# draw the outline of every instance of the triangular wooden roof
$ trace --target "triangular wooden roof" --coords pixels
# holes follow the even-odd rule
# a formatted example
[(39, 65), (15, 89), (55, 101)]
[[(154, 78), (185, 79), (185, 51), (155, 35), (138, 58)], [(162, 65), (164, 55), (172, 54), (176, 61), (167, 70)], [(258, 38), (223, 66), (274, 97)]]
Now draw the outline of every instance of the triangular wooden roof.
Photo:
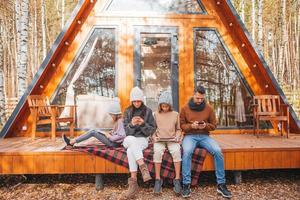
[[(14, 132), (18, 132), (22, 131), (24, 119), (29, 117), (29, 109), (26, 100), (27, 96), (31, 94), (41, 94), (47, 84), (50, 79), (45, 80), (45, 77), (49, 76), (53, 77), (58, 63), (63, 60), (64, 53), (65, 53), (87, 19), (98, 0), (80, 0), (78, 4), (74, 10), (72, 15), (55, 41), (47, 56), (44, 60), (29, 86), (17, 105), (15, 109), (3, 128), (0, 134), (0, 138), (7, 136), (11, 136)], [(247, 62), (251, 72), (250, 76), (261, 76), (263, 79), (262, 83), (248, 83), (252, 88), (251, 84), (267, 84), (267, 89), (259, 91), (269, 94), (274, 94), (279, 95), (285, 104), (289, 104), (283, 92), (269, 68), (261, 53), (256, 47), (250, 35), (230, 1), (231, 0), (202, 0), (205, 9), (214, 11), (211, 14), (220, 19), (232, 38), (241, 45), (238, 47), (240, 53)], [(290, 107), (291, 121), (291, 131), (295, 133), (300, 133), (300, 123), (292, 107)], [(205, 7), (206, 5), (210, 5), (209, 9)], [(98, 1), (102, 3), (105, 1)]]

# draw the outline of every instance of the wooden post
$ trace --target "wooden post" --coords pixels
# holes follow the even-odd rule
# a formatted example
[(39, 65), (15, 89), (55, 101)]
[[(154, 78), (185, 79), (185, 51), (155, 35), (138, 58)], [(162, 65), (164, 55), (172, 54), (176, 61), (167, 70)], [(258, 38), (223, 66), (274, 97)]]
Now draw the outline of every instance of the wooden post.
[(242, 172), (240, 171), (234, 171), (234, 182), (235, 184), (239, 184), (242, 183)]
[(96, 190), (98, 191), (99, 190), (103, 190), (104, 189), (104, 185), (103, 176), (102, 174), (96, 174), (95, 177), (95, 182)]

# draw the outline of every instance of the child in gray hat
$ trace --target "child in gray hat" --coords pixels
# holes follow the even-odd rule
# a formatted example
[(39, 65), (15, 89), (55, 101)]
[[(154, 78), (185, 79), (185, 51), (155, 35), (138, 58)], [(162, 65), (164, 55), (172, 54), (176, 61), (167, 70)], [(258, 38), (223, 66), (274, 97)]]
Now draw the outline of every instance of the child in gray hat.
[(154, 152), (153, 159), (155, 167), (155, 178), (154, 193), (157, 194), (161, 193), (162, 189), (162, 185), (163, 181), (160, 176), (160, 172), (162, 160), (162, 157), (165, 151), (166, 147), (167, 147), (172, 156), (175, 168), (175, 179), (173, 180), (174, 188), (174, 192), (178, 195), (182, 194), (181, 193), (180, 173), (181, 167), (181, 150), (180, 143), (182, 139), (182, 135), (180, 127), (179, 112), (173, 111), (172, 106), (172, 97), (171, 92), (165, 91), (160, 95), (158, 103), (158, 111), (154, 112), (154, 118), (157, 125), (157, 129), (153, 136), (154, 148)]
[(125, 132), (123, 122), (121, 109), (119, 101), (114, 101), (109, 108), (109, 113), (112, 118), (114, 122), (114, 126), (111, 132), (104, 132), (99, 129), (95, 129), (91, 130), (80, 136), (76, 138), (72, 139), (67, 138), (64, 134), (62, 137), (63, 140), (67, 146), (67, 148), (71, 148), (74, 144), (79, 143), (88, 139), (92, 137), (94, 137), (100, 141), (102, 143), (109, 147), (120, 147), (126, 135)]

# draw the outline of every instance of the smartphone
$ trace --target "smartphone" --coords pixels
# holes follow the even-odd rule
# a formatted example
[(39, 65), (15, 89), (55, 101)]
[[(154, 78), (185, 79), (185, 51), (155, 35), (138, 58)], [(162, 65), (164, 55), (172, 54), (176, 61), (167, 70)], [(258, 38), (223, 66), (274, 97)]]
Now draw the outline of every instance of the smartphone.
[(198, 124), (199, 125), (205, 124), (205, 122), (203, 121), (199, 121)]

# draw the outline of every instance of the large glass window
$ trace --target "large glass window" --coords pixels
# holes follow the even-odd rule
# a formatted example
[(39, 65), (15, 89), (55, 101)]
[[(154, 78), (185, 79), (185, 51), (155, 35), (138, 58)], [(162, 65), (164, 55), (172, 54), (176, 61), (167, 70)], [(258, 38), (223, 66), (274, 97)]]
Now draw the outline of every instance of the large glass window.
[(231, 60), (228, 53), (224, 47), (216, 31), (212, 30), (194, 29), (195, 43), (195, 84), (204, 86), (207, 92), (206, 95), (207, 101), (214, 107), (218, 120), (219, 126), (227, 127), (234, 126), (251, 127), (253, 123), (252, 118), (251, 102), (252, 98), (248, 89), (245, 85), (240, 74), (237, 70), (238, 69)]
[(95, 28), (82, 49), (77, 55), (67, 74), (59, 86), (53, 99), (53, 103), (64, 104), (70, 104), (72, 105), (77, 95), (87, 95), (94, 94), (99, 96), (108, 97), (113, 97), (115, 94), (115, 71), (116, 73), (115, 64), (116, 45), (115, 42), (115, 29), (111, 28)]
[(161, 91), (167, 90), (171, 91), (171, 38), (170, 34), (149, 34), (145, 33), (141, 35), (141, 55), (140, 59), (141, 67), (141, 73), (142, 77), (141, 82), (141, 87), (145, 92), (147, 106), (148, 106), (154, 110), (156, 110), (158, 106), (158, 97)]
[(189, 14), (191, 13), (196, 14), (200, 14), (204, 13), (204, 9), (200, 1), (201, 0), (112, 0), (108, 7), (107, 8), (108, 11), (128, 11), (141, 12), (145, 11), (163, 13), (169, 12), (170, 13), (185, 13)]

